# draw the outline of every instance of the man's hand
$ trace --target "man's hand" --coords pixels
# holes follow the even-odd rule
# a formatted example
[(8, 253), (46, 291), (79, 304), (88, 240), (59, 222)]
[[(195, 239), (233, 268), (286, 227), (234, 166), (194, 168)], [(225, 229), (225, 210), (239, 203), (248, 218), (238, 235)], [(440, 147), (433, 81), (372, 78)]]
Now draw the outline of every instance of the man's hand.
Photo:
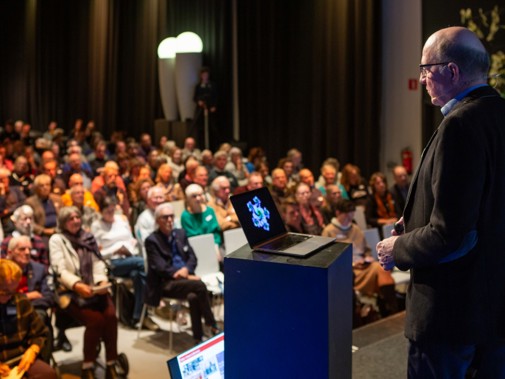
[(377, 245), (377, 250), (379, 262), (384, 270), (388, 271), (393, 269), (395, 265), (393, 254), (394, 245), (398, 236), (393, 236), (380, 241)]
[(9, 366), (3, 363), (0, 363), (0, 376), (4, 377), (9, 375), (11, 370)]
[(33, 300), (38, 299), (43, 297), (41, 293), (38, 291), (30, 291), (32, 292), (27, 292), (26, 295), (29, 300)]
[(182, 268), (175, 272), (173, 276), (174, 279), (187, 279), (189, 274), (187, 267), (182, 267)]
[(78, 282), (74, 285), (73, 290), (82, 297), (84, 298), (88, 298), (92, 296), (93, 296), (93, 292), (90, 286), (82, 282)]
[(27, 371), (30, 367), (35, 361), (37, 356), (40, 351), (40, 350), (39, 346), (34, 344), (29, 347), (25, 352), (22, 357), (20, 362), (18, 365), (18, 370), (19, 372), (23, 371)]

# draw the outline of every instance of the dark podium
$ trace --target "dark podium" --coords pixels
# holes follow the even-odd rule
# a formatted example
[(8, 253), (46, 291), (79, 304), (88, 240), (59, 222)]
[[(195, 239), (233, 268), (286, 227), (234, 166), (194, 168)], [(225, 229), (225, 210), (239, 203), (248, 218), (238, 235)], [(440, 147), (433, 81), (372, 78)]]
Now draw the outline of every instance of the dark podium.
[(299, 258), (254, 252), (246, 245), (225, 257), (225, 377), (230, 378), (250, 379), (289, 378), (351, 378), (352, 312), (352, 244), (335, 243), (305, 258)]

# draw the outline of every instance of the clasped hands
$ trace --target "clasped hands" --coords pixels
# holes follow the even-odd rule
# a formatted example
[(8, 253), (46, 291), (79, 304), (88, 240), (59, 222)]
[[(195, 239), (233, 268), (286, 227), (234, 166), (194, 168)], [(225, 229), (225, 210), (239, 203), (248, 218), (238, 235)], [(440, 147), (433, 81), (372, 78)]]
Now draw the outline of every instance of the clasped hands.
[[(35, 361), (37, 356), (40, 351), (40, 346), (33, 344), (24, 352), (18, 365), (18, 372), (24, 372), (28, 370)], [(9, 375), (11, 370), (8, 364), (0, 363), (0, 376), (5, 377)]]
[[(384, 270), (389, 271), (393, 269), (395, 265), (393, 254), (393, 250), (395, 242), (399, 235), (394, 229), (392, 232), (392, 236), (381, 241), (377, 244), (376, 248), (378, 256), (379, 263), (380, 263)], [(396, 223), (403, 224), (403, 217)]]

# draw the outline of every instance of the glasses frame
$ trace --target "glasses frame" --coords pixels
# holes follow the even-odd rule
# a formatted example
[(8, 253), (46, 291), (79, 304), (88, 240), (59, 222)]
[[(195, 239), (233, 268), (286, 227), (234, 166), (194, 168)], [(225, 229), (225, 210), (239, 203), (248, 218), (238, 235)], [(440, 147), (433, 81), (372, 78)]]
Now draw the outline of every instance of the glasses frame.
[(428, 73), (430, 73), (432, 72), (427, 69), (428, 68), (432, 66), (448, 65), (448, 64), (452, 62), (450, 61), (445, 62), (433, 63), (424, 64), (420, 64), (419, 67), (421, 77), (424, 78), (426, 77)]

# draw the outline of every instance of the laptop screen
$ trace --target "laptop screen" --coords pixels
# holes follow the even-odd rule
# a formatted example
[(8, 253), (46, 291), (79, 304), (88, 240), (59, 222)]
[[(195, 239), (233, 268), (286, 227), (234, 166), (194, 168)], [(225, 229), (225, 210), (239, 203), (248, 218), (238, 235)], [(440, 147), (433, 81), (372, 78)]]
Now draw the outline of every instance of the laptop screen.
[(267, 188), (263, 187), (258, 189), (232, 196), (230, 199), (246, 236), (250, 246), (253, 247), (268, 240), (287, 233), (286, 227), (276, 206), (272, 196)]
[(197, 379), (201, 378), (218, 379), (224, 379), (224, 333), (219, 334), (187, 351), (167, 361), (171, 379)]

